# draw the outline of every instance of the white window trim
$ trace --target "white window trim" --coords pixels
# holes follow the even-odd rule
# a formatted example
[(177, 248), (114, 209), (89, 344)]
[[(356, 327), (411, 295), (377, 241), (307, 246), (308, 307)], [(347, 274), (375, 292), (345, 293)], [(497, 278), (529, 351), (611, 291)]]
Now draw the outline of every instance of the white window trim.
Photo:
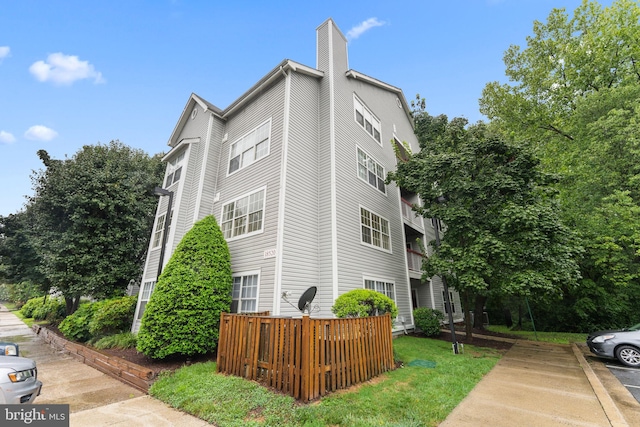
[[(387, 284), (391, 284), (393, 287), (393, 298), (390, 298), (395, 302), (396, 302), (397, 290), (395, 281), (387, 278), (376, 277), (365, 275), (363, 275), (363, 278), (362, 283), (363, 289), (368, 289), (365, 282), (368, 281), (381, 282)], [(377, 292), (380, 292), (375, 289), (373, 289)], [(383, 293), (383, 295), (387, 296), (389, 295), (387, 295)]]
[[(377, 180), (376, 182), (376, 186), (373, 186), (368, 180), (368, 175), (366, 179), (360, 176), (359, 169), (360, 164), (359, 159), (358, 151), (362, 151), (362, 153), (366, 155), (368, 159), (371, 159), (375, 164), (381, 166), (383, 175), (382, 178), (383, 182), (386, 178), (386, 168), (373, 156), (372, 156), (365, 150), (361, 146), (356, 145), (356, 172), (359, 179), (367, 184), (372, 187), (380, 193), (387, 196), (386, 188), (387, 190), (386, 184), (384, 184), (384, 191), (381, 191), (377, 186)], [(367, 175), (368, 173), (368, 166), (367, 168)], [(378, 178), (377, 173), (376, 176)]]
[[(256, 303), (255, 308), (256, 306), (255, 312), (259, 311), (258, 310), (259, 304), (260, 289), (261, 281), (261, 270), (254, 270), (250, 271), (245, 271), (232, 274), (232, 278), (239, 277), (252, 276), (257, 275), (256, 297), (255, 299)], [(238, 313), (242, 313), (241, 308), (241, 304), (242, 300), (241, 297), (238, 301), (238, 309), (239, 309)], [(233, 287), (231, 291), (233, 292)], [(233, 299), (233, 293), (232, 297)]]
[[(151, 296), (153, 293), (157, 284), (157, 280), (150, 280), (143, 282), (142, 286), (139, 291), (140, 293), (139, 301), (135, 318), (136, 321), (140, 321), (144, 312), (143, 308), (146, 310), (146, 306), (150, 300)], [(144, 298), (144, 295), (148, 288), (148, 293), (147, 298)], [(143, 307), (142, 303), (146, 303)], [(142, 310), (142, 312), (139, 311)]]
[[(381, 215), (370, 209), (362, 205), (359, 205), (358, 212), (358, 223), (359, 227), (360, 243), (364, 246), (376, 249), (382, 251), (386, 253), (392, 253), (391, 224), (389, 220)], [(367, 243), (363, 241), (362, 234), (362, 227), (363, 225), (361, 215), (361, 209), (365, 209), (370, 213), (375, 215), (386, 221), (387, 221), (387, 225), (389, 233), (389, 247), (390, 248), (386, 249), (380, 246), (377, 246), (372, 243)]]
[[(230, 176), (250, 166), (259, 162), (259, 161), (268, 157), (270, 153), (271, 144), (272, 136), (272, 118), (269, 118), (253, 128), (241, 136), (237, 138), (231, 143), (229, 144), (228, 153), (228, 158), (226, 164), (226, 176)], [(232, 172), (229, 172), (230, 163), (232, 159), (231, 154), (231, 147), (237, 143), (262, 126), (267, 123), (269, 123), (269, 131), (267, 151), (263, 156), (258, 159), (254, 159), (251, 163), (240, 167)], [(252, 146), (255, 148), (256, 143)], [(242, 156), (242, 153), (239, 154)]]
[[(380, 119), (374, 114), (358, 96), (354, 92), (353, 97), (353, 116), (354, 120), (378, 145), (382, 146), (382, 127)], [(363, 111), (365, 111), (378, 123), (371, 123), (372, 127), (372, 131), (374, 129), (378, 131), (380, 135), (380, 140), (377, 140), (374, 136), (374, 134), (367, 131), (366, 127), (358, 122), (356, 113), (358, 104), (362, 107)]]
[(252, 191), (244, 194), (233, 199), (228, 200), (221, 204), (220, 217), (219, 223), (221, 228), (224, 221), (224, 209), (228, 204), (237, 202), (239, 200), (257, 193), (261, 191), (264, 191), (262, 210), (262, 223), (260, 229), (249, 233), (245, 233), (238, 236), (230, 237), (224, 239), (229, 242), (260, 234), (264, 233), (264, 228), (266, 216), (266, 212), (267, 186), (264, 186)]
[[(164, 238), (164, 232), (165, 226), (164, 221), (166, 221), (167, 215), (167, 211), (158, 216), (156, 221), (154, 224), (154, 231), (152, 235), (151, 246), (152, 244), (151, 250), (153, 251), (161, 249)], [(169, 224), (167, 231), (168, 235), (172, 232), (173, 208), (171, 212), (168, 216)], [(155, 242), (155, 236), (159, 231), (160, 237), (157, 246), (154, 246)], [(158, 231), (158, 227), (160, 224), (160, 218), (164, 218), (161, 229)]]

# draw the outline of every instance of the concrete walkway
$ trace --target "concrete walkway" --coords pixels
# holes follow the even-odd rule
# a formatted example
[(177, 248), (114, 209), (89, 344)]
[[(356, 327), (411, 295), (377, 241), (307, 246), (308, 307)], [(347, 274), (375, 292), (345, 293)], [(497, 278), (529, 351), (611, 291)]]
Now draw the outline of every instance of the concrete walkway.
[(602, 383), (586, 361), (582, 350), (577, 345), (562, 345), (518, 340), (496, 365), (476, 386), (472, 391), (452, 412), (440, 426), (444, 427), (483, 426), (501, 427), (522, 426), (572, 426), (595, 427), (605, 426), (623, 427), (640, 425), (640, 410), (640, 405), (636, 408), (625, 408), (624, 413), (631, 419), (627, 419)]
[(131, 427), (145, 426), (154, 427), (164, 427), (177, 426), (194, 427), (209, 426), (207, 422), (172, 408), (160, 401), (152, 398), (136, 389), (125, 384), (54, 349), (38, 336), (15, 315), (0, 304), (0, 340), (19, 343), (20, 355), (37, 361), (38, 377), (43, 383), (42, 394), (35, 399), (35, 404), (70, 404), (70, 427), (126, 426)]

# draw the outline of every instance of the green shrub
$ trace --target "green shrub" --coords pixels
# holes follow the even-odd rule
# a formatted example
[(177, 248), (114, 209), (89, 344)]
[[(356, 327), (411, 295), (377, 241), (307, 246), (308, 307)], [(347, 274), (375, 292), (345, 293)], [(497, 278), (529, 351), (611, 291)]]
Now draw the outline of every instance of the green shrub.
[(414, 309), (413, 313), (415, 325), (427, 336), (438, 336), (440, 333), (441, 326), (444, 319), (444, 315), (441, 311), (425, 307)]
[(94, 313), (89, 323), (88, 328), (90, 335), (94, 339), (107, 335), (118, 334), (129, 330), (133, 321), (134, 314), (137, 301), (137, 296), (127, 296), (103, 301), (102, 301), (99, 307)]
[(91, 303), (82, 303), (74, 313), (66, 317), (58, 326), (59, 329), (67, 339), (80, 342), (86, 342), (90, 340), (92, 336), (89, 330), (89, 325), (94, 314), (101, 306), (102, 302), (95, 302)]
[(57, 322), (63, 319), (66, 313), (66, 306), (65, 301), (61, 298), (52, 297), (48, 296), (43, 304), (38, 304), (32, 311), (31, 317), (35, 320), (46, 320), (50, 322)]
[(22, 307), (29, 299), (35, 298), (43, 294), (42, 287), (33, 283), (29, 281), (25, 281), (20, 283), (8, 285), (9, 296), (8, 301), (14, 302), (18, 308)]
[(216, 348), (219, 334), (219, 323), (221, 311), (230, 311), (232, 283), (229, 249), (214, 216), (208, 216), (194, 224), (193, 228), (183, 237), (161, 275), (144, 312), (138, 334), (137, 350), (152, 358), (159, 359), (175, 355), (187, 356), (211, 352)]
[(40, 296), (42, 297), (37, 297), (29, 299), (22, 307), (20, 310), (22, 314), (26, 318), (32, 318), (35, 310), (40, 307), (44, 305), (45, 301), (44, 302), (45, 296)]
[(343, 294), (337, 298), (331, 309), (334, 314), (339, 318), (352, 317), (366, 317), (376, 315), (381, 315), (390, 312), (392, 320), (396, 318), (398, 313), (397, 307), (394, 301), (382, 293), (368, 289), (356, 289)]
[(137, 340), (136, 335), (130, 332), (125, 332), (117, 334), (106, 336), (101, 338), (94, 343), (93, 346), (99, 349), (117, 348), (122, 349), (135, 348)]
[(11, 298), (11, 291), (12, 293), (11, 287), (14, 285), (6, 284), (0, 284), (0, 301), (10, 302), (14, 302)]

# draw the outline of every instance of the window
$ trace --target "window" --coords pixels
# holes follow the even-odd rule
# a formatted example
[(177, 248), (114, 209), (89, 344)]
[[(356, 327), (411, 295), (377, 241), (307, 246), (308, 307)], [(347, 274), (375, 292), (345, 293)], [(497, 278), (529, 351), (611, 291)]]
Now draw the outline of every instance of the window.
[(259, 279), (259, 275), (257, 274), (237, 275), (233, 275), (232, 301), (231, 308), (231, 312), (236, 313), (257, 312), (257, 292)]
[(385, 171), (382, 166), (358, 147), (357, 149), (358, 165), (358, 175), (361, 179), (380, 191), (386, 194), (385, 182)]
[(141, 319), (147, 304), (154, 289), (156, 281), (148, 281), (143, 283), (141, 291), (140, 300), (140, 304), (137, 319)]
[(381, 144), (381, 127), (380, 122), (364, 105), (354, 94), (354, 99), (355, 121), (360, 124), (360, 126), (380, 144)]
[(361, 225), (361, 238), (363, 243), (377, 247), (389, 251), (391, 250), (389, 228), (389, 222), (385, 219), (361, 207), (360, 209)]
[(394, 284), (393, 282), (388, 282), (377, 280), (365, 279), (364, 281), (366, 289), (370, 289), (381, 293), (385, 295), (391, 299), (395, 301)]
[(229, 239), (240, 236), (254, 234), (262, 231), (263, 222), (264, 200), (265, 189), (256, 192), (233, 201), (223, 206), (222, 219), (221, 227), (225, 238)]
[[(166, 218), (166, 214), (162, 214), (162, 215), (158, 217), (157, 223), (154, 231), (152, 248), (156, 248), (162, 245), (165, 222)], [(166, 232), (169, 232), (171, 224), (172, 216), (173, 212), (172, 210), (169, 220), (169, 227)]]
[(229, 164), (228, 173), (230, 174), (251, 164), (263, 157), (269, 154), (270, 130), (271, 120), (268, 120), (235, 142), (230, 147)]
[(185, 155), (184, 151), (173, 160), (171, 162), (170, 160), (167, 170), (168, 175), (167, 175), (165, 183), (165, 188), (167, 188), (173, 184), (177, 183), (181, 177), (182, 165)]
[[(449, 291), (449, 295), (452, 311), (452, 313), (456, 313), (456, 311), (454, 301), (454, 297), (453, 292)], [(443, 302), (445, 314), (448, 314), (448, 310), (446, 302), (446, 295), (444, 289), (442, 292), (443, 300)]]

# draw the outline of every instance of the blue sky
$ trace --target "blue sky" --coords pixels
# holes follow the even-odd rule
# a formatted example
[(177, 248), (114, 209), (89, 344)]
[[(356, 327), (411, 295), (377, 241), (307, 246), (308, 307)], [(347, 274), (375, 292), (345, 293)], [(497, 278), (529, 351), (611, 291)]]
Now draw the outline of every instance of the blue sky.
[(477, 101), (486, 82), (505, 81), (502, 54), (511, 44), (524, 45), (535, 20), (545, 21), (552, 8), (566, 8), (571, 15), (581, 0), (506, 0), (290, 1), (146, 0), (76, 1), (0, 0), (0, 216), (20, 211), (27, 195), (33, 195), (30, 174), (43, 166), (35, 153), (42, 148), (54, 158), (71, 157), (84, 146), (117, 140), (151, 154), (168, 151), (166, 143), (192, 91), (220, 108), (225, 108), (285, 58), (315, 67), (315, 29), (330, 16), (349, 39), (349, 67), (402, 89), (409, 102), (418, 93), (426, 99), (428, 112), (433, 115), (463, 116), (474, 122), (481, 119)]

